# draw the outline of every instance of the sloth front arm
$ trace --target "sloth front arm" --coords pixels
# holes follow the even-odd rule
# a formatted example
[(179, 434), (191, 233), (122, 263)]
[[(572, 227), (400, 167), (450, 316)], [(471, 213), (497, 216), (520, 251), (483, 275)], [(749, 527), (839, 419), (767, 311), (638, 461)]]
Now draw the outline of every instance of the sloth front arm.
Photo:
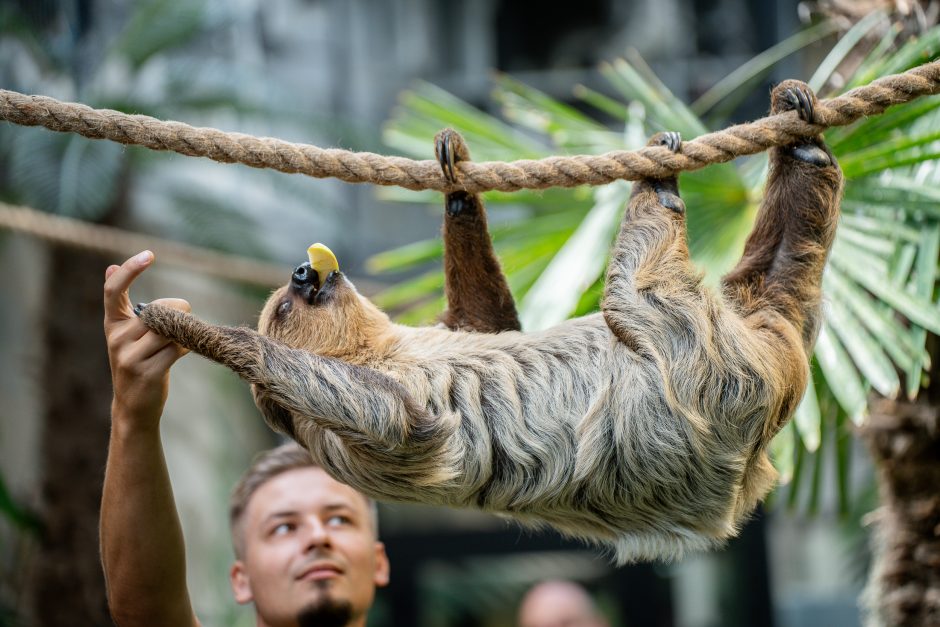
[(375, 370), (292, 348), (263, 336), (248, 328), (211, 325), (189, 314), (159, 305), (148, 305), (141, 310), (140, 317), (147, 327), (181, 345), (229, 368), (254, 386), (254, 392), (273, 427), (297, 438), (296, 432), (305, 420), (338, 433), (353, 435), (352, 439), (384, 447), (412, 449), (431, 439), (442, 425), (425, 411), (398, 382)]

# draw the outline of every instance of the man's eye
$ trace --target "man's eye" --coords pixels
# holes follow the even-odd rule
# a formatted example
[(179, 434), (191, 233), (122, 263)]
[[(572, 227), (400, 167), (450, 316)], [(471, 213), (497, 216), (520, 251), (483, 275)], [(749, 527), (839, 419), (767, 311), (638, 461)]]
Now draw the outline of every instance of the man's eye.
[(295, 530), (297, 526), (292, 523), (285, 523), (287, 522), (276, 525), (271, 531), (271, 535), (284, 535), (289, 533)]
[(332, 516), (327, 520), (327, 524), (333, 526), (339, 526), (352, 524), (352, 520), (348, 516), (342, 515), (337, 514)]

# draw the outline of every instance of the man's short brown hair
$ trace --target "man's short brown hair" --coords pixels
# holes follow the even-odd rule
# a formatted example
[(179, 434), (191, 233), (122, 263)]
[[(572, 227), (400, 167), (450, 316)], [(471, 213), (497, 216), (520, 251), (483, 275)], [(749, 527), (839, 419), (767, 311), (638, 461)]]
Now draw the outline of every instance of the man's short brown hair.
[[(266, 482), (288, 471), (305, 468), (319, 468), (319, 465), (314, 462), (308, 451), (294, 441), (290, 441), (271, 449), (266, 450), (256, 455), (249, 467), (241, 477), (231, 493), (229, 511), (230, 530), (236, 558), (241, 558), (244, 553), (244, 537), (241, 523), (244, 513), (253, 494)], [(371, 498), (361, 495), (365, 499), (374, 534), (378, 536), (378, 521), (376, 504)]]

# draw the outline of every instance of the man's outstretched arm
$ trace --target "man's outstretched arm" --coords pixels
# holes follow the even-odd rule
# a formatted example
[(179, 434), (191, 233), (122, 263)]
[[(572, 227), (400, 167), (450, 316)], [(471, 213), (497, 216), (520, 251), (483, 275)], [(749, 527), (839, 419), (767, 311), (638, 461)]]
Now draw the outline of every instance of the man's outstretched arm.
[[(118, 266), (111, 266), (106, 270), (104, 290), (104, 324), (113, 382), (112, 425), (101, 507), (100, 526), (101, 553), (110, 608), (115, 622), (122, 627), (162, 625), (198, 625), (186, 586), (184, 541), (163, 453), (159, 424), (168, 392), (169, 367), (186, 352), (176, 344), (149, 331), (134, 315), (128, 295), (130, 285), (153, 261), (153, 254), (146, 251)], [(188, 312), (190, 306), (184, 301), (167, 299), (160, 303)]]

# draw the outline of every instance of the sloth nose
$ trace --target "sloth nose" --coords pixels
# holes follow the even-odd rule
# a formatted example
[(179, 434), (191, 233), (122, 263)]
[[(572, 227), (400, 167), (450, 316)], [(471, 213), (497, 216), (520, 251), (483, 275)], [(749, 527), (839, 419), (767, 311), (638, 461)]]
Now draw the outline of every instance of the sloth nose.
[(292, 275), (292, 283), (301, 286), (310, 284), (314, 282), (318, 274), (312, 269), (309, 262), (305, 262), (295, 269)]

